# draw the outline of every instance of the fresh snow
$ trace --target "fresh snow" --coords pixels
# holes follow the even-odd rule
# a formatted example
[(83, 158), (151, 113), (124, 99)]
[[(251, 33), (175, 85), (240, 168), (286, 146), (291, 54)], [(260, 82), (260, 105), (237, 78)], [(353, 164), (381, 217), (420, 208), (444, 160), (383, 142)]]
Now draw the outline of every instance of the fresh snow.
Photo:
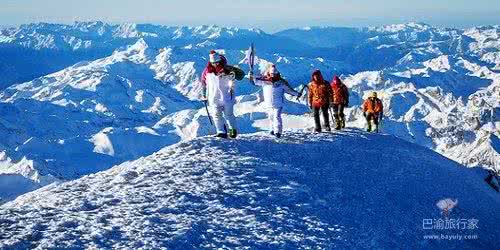
[[(0, 207), (0, 248), (209, 248), (234, 249), (259, 248), (393, 248), (403, 243), (409, 248), (441, 249), (445, 248), (488, 248), (494, 245), (500, 232), (498, 228), (500, 199), (495, 191), (486, 186), (479, 175), (427, 149), (389, 135), (369, 134), (355, 130), (346, 130), (341, 132), (317, 134), (301, 131), (286, 131), (284, 138), (277, 141), (265, 132), (242, 135), (236, 140), (226, 140), (204, 137), (182, 142), (165, 148), (154, 154), (77, 180), (49, 186), (21, 197)], [(477, 227), (469, 230), (445, 230), (425, 229), (425, 220), (443, 220), (477, 220)], [(424, 235), (443, 234), (477, 234), (478, 240), (426, 240)]]
[[(309, 27), (308, 31), (297, 29), (270, 34), (254, 29), (227, 28), (214, 26), (177, 27), (143, 24), (112, 25), (100, 22), (78, 22), (71, 25), (63, 25), (42, 23), (2, 29), (0, 33), (8, 44), (0, 44), (0, 50), (16, 57), (0, 58), (0, 72), (3, 76), (0, 94), (0, 132), (3, 136), (0, 147), (13, 162), (32, 161), (33, 170), (41, 176), (55, 176), (62, 180), (69, 180), (153, 153), (165, 146), (213, 133), (203, 104), (197, 101), (201, 94), (200, 76), (210, 49), (222, 50), (232, 64), (238, 64), (244, 71), (249, 70), (243, 58), (251, 40), (256, 44), (256, 72), (262, 72), (273, 62), (296, 91), (309, 82), (312, 71), (318, 67), (329, 81), (335, 73), (352, 89), (350, 107), (346, 110), (348, 127), (364, 129), (365, 123), (360, 108), (363, 99), (373, 90), (378, 91), (387, 109), (381, 131), (431, 149), (468, 167), (480, 167), (500, 173), (500, 158), (498, 143), (500, 136), (499, 107), (500, 75), (497, 70), (499, 26), (487, 26), (464, 30), (436, 28), (425, 24), (413, 23), (372, 28)], [(269, 129), (260, 89), (243, 80), (236, 85), (236, 111), (240, 133), (250, 133)], [(283, 117), (286, 128), (303, 129), (313, 127), (304, 98), (298, 101), (288, 96), (289, 100)], [(112, 133), (106, 133), (107, 141), (99, 132), (112, 127)], [(18, 50), (29, 51), (20, 58)]]

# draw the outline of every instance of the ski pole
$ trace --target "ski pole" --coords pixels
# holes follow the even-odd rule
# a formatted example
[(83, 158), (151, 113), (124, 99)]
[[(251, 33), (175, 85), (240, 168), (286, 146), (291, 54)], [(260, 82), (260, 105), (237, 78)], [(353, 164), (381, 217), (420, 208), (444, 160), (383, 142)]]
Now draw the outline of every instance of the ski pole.
[(207, 114), (208, 117), (211, 125), (214, 126), (214, 124), (212, 120), (211, 115), (210, 115), (207, 103), (207, 100), (202, 101), (204, 102), (205, 107)]
[(306, 85), (305, 84), (299, 92), (299, 96), (297, 96), (297, 102), (299, 100), (302, 95), (304, 90), (306, 90), (304, 89), (309, 87)]

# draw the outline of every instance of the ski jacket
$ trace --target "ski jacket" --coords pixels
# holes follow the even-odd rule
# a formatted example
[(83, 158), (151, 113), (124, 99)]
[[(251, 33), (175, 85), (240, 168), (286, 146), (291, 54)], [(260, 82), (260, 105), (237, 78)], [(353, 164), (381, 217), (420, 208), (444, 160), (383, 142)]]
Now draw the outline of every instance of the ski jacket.
[(279, 77), (273, 79), (268, 77), (260, 77), (262, 78), (257, 78), (254, 82), (255, 85), (262, 86), (263, 88), (264, 103), (265, 103), (267, 107), (274, 108), (279, 108), (283, 107), (285, 103), (285, 99), (284, 94), (287, 93), (294, 96), (298, 96), (300, 94), (291, 88), (285, 80)]
[(347, 105), (349, 101), (349, 94), (347, 86), (341, 82), (340, 77), (339, 79), (336, 75), (331, 83), (332, 93), (332, 100), (331, 100), (333, 104), (342, 104)]
[(207, 100), (209, 105), (214, 106), (221, 106), (229, 104), (234, 104), (234, 93), (233, 89), (234, 81), (232, 77), (227, 75), (217, 75), (214, 73), (207, 73), (205, 76), (206, 92)]
[(242, 70), (238, 68), (233, 66), (227, 65), (227, 59), (222, 55), (220, 55), (220, 62), (215, 67), (212, 63), (208, 63), (204, 70), (201, 77), (201, 81), (203, 88), (204, 93), (206, 94), (207, 100), (210, 105), (220, 106), (228, 104), (234, 104), (234, 81), (243, 79), (245, 74)]
[(227, 59), (222, 55), (220, 55), (220, 59), (221, 59), (220, 63), (215, 66), (208, 62), (202, 74), (201, 79), (201, 83), (206, 86), (206, 80), (207, 74), (213, 73), (214, 74), (219, 76), (220, 75), (229, 75), (233, 74), (236, 80), (242, 80), (244, 77), (245, 73), (240, 69), (234, 66), (228, 65), (227, 63)]
[[(324, 80), (323, 76), (319, 70), (315, 70), (312, 75), (312, 81), (308, 84), (309, 94), (308, 92), (309, 106), (319, 108), (329, 104), (332, 97), (331, 88), (328, 82)], [(319, 81), (313, 81), (316, 75)]]
[(206, 85), (206, 78), (207, 74), (214, 73), (212, 74), (219, 75), (223, 74), (227, 74), (231, 73), (226, 69), (227, 62), (227, 59), (222, 55), (220, 55), (220, 63), (215, 66), (208, 62), (203, 72), (201, 77), (201, 81), (203, 85)]
[(363, 105), (363, 111), (367, 113), (373, 113), (377, 114), (383, 112), (383, 105), (381, 100), (377, 98), (369, 97), (371, 98), (366, 99)]

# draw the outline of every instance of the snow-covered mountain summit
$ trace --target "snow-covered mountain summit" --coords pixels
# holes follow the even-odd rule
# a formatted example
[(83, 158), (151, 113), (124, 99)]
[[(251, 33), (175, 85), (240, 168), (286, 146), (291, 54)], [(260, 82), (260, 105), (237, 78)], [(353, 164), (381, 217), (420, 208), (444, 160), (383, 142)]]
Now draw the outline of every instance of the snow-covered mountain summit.
[[(73, 181), (55, 185), (24, 195), (0, 208), (0, 247), (13, 248), (35, 247), (44, 248), (62, 247), (91, 248), (154, 248), (168, 247), (179, 248), (304, 248), (310, 247), (369, 248), (389, 248), (405, 242), (406, 246), (414, 248), (438, 249), (443, 247), (484, 248), (493, 245), (500, 231), (496, 224), (500, 218), (497, 211), (500, 204), (499, 196), (482, 183), (482, 179), (471, 170), (465, 168), (427, 149), (388, 135), (375, 135), (352, 130), (334, 134), (311, 134), (298, 131), (288, 133), (284, 139), (277, 141), (266, 133), (242, 135), (238, 140), (223, 140), (207, 137), (182, 142), (135, 161), (124, 163), (109, 170)], [(474, 234), (479, 237), (474, 240), (443, 241), (425, 239), (425, 235), (441, 234), (442, 230), (433, 227), (433, 220), (464, 220), (470, 228), (455, 228), (445, 232)], [(455, 207), (444, 217), (439, 207), (448, 200), (453, 201)]]
[[(10, 187), (0, 198), (8, 199), (52, 181), (56, 178), (66, 180), (107, 169), (114, 165), (150, 154), (170, 144), (213, 133), (202, 102), (197, 102), (201, 89), (199, 79), (211, 48), (225, 54), (231, 64), (238, 64), (245, 71), (244, 52), (252, 41), (256, 43), (258, 68), (262, 71), (268, 63), (274, 63), (295, 89), (309, 82), (313, 69), (321, 69), (327, 80), (338, 74), (351, 90), (351, 106), (347, 110), (347, 127), (364, 128), (365, 122), (360, 110), (361, 101), (373, 90), (378, 91), (386, 107), (382, 131), (434, 150), (466, 166), (500, 171), (500, 123), (497, 118), (500, 114), (500, 75), (497, 68), (498, 26), (482, 27), (465, 30), (436, 28), (428, 25), (416, 23), (357, 29), (329, 27), (304, 29), (270, 34), (254, 29), (225, 28), (216, 26), (174, 27), (145, 24), (127, 24), (113, 25), (100, 22), (88, 22), (69, 25), (35, 24), (3, 29), (0, 44), (0, 111), (0, 154), (0, 182)], [(267, 129), (266, 110), (262, 104), (261, 91), (244, 80), (236, 85), (237, 104), (235, 109), (241, 133), (251, 133)], [(312, 126), (305, 100), (290, 99), (285, 108), (285, 128), (306, 129)], [(88, 46), (71, 47), (78, 44), (78, 39), (90, 42)], [(71, 38), (71, 44), (64, 41), (64, 37)]]

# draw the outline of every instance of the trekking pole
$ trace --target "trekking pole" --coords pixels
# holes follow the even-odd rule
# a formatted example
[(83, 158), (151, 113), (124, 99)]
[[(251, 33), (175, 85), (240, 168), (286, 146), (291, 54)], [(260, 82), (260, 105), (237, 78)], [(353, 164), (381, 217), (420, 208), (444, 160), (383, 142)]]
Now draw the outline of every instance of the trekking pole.
[[(297, 101), (300, 101), (300, 96), (301, 98), (303, 94), (305, 89), (307, 88), (308, 92), (309, 90), (307, 84), (305, 84), (299, 92), (299, 96), (297, 96)], [(309, 114), (311, 111), (311, 109), (309, 105), (309, 99), (307, 94), (306, 96), (306, 106), (307, 106), (309, 110)]]
[(214, 126), (214, 124), (212, 120), (211, 115), (210, 115), (207, 103), (207, 100), (203, 100), (207, 114), (208, 117), (211, 125)]
[(297, 100), (298, 102), (303, 93), (306, 87), (307, 88), (308, 88), (307, 83), (306, 86), (305, 84), (299, 92), (299, 96), (297, 96)]

